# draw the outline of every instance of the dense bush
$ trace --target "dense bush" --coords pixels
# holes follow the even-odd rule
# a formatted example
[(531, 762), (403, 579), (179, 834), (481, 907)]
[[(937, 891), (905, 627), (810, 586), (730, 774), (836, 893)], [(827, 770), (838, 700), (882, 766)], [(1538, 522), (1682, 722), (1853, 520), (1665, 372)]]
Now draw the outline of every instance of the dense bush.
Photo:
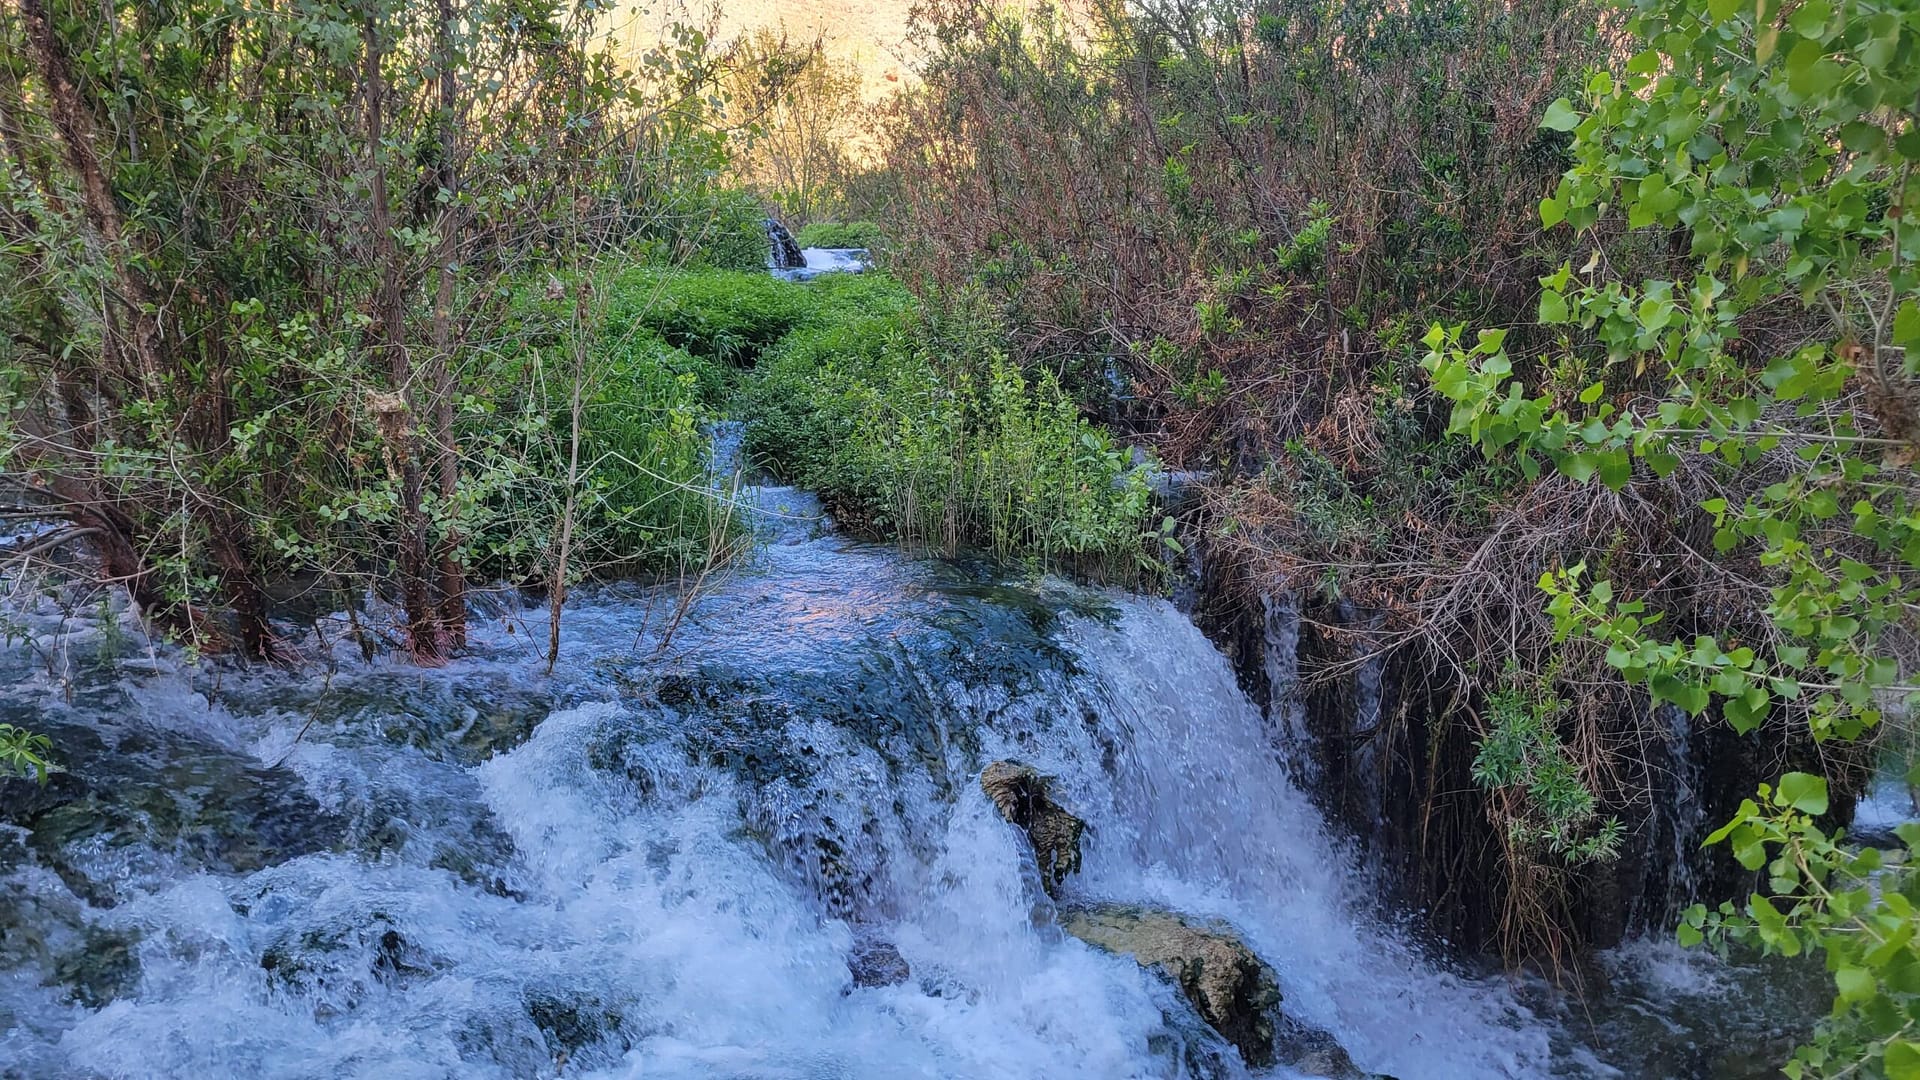
[(639, 330), (655, 334), (668, 343), (717, 364), (741, 366), (751, 365), (761, 352), (810, 318), (817, 301), (804, 286), (769, 276), (763, 268), (756, 272), (709, 269), (682, 271), (643, 267), (625, 272), (610, 282), (606, 332), (615, 336)]
[[(707, 480), (708, 427), (728, 384), (721, 365), (668, 343), (642, 317), (672, 276), (657, 269), (613, 275), (585, 295), (598, 298), (597, 306), (580, 305), (575, 287), (552, 288), (551, 279), (522, 282), (512, 299), (503, 348), (484, 377), (490, 382), (526, 388), (520, 397), (475, 395), (462, 412), (459, 435), (471, 458), (485, 463), (466, 493), (462, 517), (473, 564), (488, 577), (518, 579), (537, 569), (541, 555), (554, 544), (567, 493), (566, 477), (574, 476), (573, 578), (648, 573), (703, 559), (727, 547), (736, 534), (729, 510)], [(576, 388), (579, 402), (577, 459), (573, 418)]]
[(725, 191), (714, 196), (711, 215), (699, 239), (700, 262), (715, 269), (738, 271), (763, 271), (769, 263), (770, 242), (766, 227), (766, 212), (757, 199), (743, 192)]

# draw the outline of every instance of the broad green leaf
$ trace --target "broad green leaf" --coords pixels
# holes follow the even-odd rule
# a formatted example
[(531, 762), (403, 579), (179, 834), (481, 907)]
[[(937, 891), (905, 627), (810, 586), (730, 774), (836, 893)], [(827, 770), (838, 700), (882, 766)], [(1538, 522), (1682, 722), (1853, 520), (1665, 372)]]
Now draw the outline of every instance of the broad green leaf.
[(1562, 97), (1553, 102), (1548, 108), (1541, 123), (1542, 127), (1553, 131), (1570, 132), (1580, 125), (1581, 118), (1574, 110), (1571, 102), (1568, 98)]
[(1884, 1056), (1884, 1065), (1888, 1080), (1920, 1080), (1920, 1048), (1910, 1042), (1896, 1040), (1887, 1045)]
[(1793, 772), (1782, 775), (1775, 798), (1779, 804), (1812, 815), (1826, 814), (1829, 804), (1827, 782), (1825, 778), (1806, 773)]

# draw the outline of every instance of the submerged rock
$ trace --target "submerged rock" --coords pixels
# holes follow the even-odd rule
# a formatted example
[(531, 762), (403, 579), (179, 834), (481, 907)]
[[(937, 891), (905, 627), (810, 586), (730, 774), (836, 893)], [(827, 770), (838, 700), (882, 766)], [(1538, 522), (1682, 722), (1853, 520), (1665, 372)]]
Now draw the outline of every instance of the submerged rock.
[(847, 962), (854, 987), (882, 987), (898, 985), (907, 981), (912, 974), (909, 964), (893, 943), (873, 938), (866, 938), (856, 942), (848, 956)]
[(1080, 841), (1085, 828), (1084, 822), (1058, 805), (1051, 797), (1049, 779), (1030, 766), (1012, 761), (1000, 761), (989, 765), (980, 776), (981, 787), (1005, 819), (1025, 831), (1036, 858), (1043, 885), (1050, 896), (1055, 896), (1067, 876), (1078, 871), (1081, 865)]

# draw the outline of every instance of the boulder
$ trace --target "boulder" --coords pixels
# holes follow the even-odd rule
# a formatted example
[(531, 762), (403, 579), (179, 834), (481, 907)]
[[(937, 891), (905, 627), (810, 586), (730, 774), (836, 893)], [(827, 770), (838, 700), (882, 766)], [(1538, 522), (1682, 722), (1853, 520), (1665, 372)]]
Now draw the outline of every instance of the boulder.
[(1274, 971), (1225, 926), (1199, 926), (1171, 912), (1140, 906), (1114, 904), (1064, 910), (1060, 918), (1063, 931), (1104, 951), (1126, 955), (1170, 979), (1181, 990), (1204, 1021), (1239, 1050), (1250, 1068), (1268, 1068), (1276, 1062), (1275, 1043), (1277, 1010), (1281, 997)]
[(1050, 779), (1029, 766), (1011, 760), (991, 763), (981, 774), (980, 785), (1005, 819), (1023, 830), (1034, 853), (1043, 885), (1049, 896), (1055, 896), (1067, 876), (1078, 871), (1081, 865), (1080, 842), (1086, 823), (1058, 805), (1050, 795)]
[(1275, 972), (1224, 923), (1199, 923), (1167, 910), (1135, 905), (1105, 904), (1061, 911), (1062, 930), (1103, 951), (1126, 955), (1173, 982), (1209, 1026), (1237, 1049), (1248, 1066), (1257, 1070), (1283, 1064), (1299, 1074), (1342, 1080), (1392, 1080), (1359, 1071), (1333, 1035), (1280, 1014), (1281, 996)]

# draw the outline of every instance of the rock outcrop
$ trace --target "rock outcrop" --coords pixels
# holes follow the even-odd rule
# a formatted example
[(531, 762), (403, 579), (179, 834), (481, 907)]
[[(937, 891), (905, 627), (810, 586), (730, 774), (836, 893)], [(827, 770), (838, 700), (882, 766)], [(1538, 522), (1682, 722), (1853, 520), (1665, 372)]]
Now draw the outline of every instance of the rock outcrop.
[[(1063, 905), (1057, 915), (1062, 931), (1104, 951), (1125, 955), (1172, 982), (1188, 1000), (1197, 1015), (1240, 1053), (1247, 1066), (1260, 1070), (1283, 1064), (1302, 1074), (1340, 1080), (1392, 1080), (1358, 1071), (1333, 1035), (1281, 1015), (1282, 998), (1275, 972), (1227, 925), (1200, 922), (1166, 910), (1140, 904)], [(1051, 780), (1030, 766), (1011, 760), (991, 763), (980, 775), (980, 786), (1006, 820), (1023, 830), (1035, 855), (1042, 885), (1056, 900), (1066, 878), (1080, 869), (1084, 822), (1060, 806), (1051, 795)]]
[(1081, 864), (1080, 840), (1086, 823), (1061, 807), (1051, 797), (1049, 779), (1030, 766), (1012, 761), (999, 761), (987, 766), (980, 778), (980, 785), (1005, 819), (1024, 830), (1035, 856), (1043, 885), (1050, 896), (1056, 896), (1066, 877), (1078, 871)]

